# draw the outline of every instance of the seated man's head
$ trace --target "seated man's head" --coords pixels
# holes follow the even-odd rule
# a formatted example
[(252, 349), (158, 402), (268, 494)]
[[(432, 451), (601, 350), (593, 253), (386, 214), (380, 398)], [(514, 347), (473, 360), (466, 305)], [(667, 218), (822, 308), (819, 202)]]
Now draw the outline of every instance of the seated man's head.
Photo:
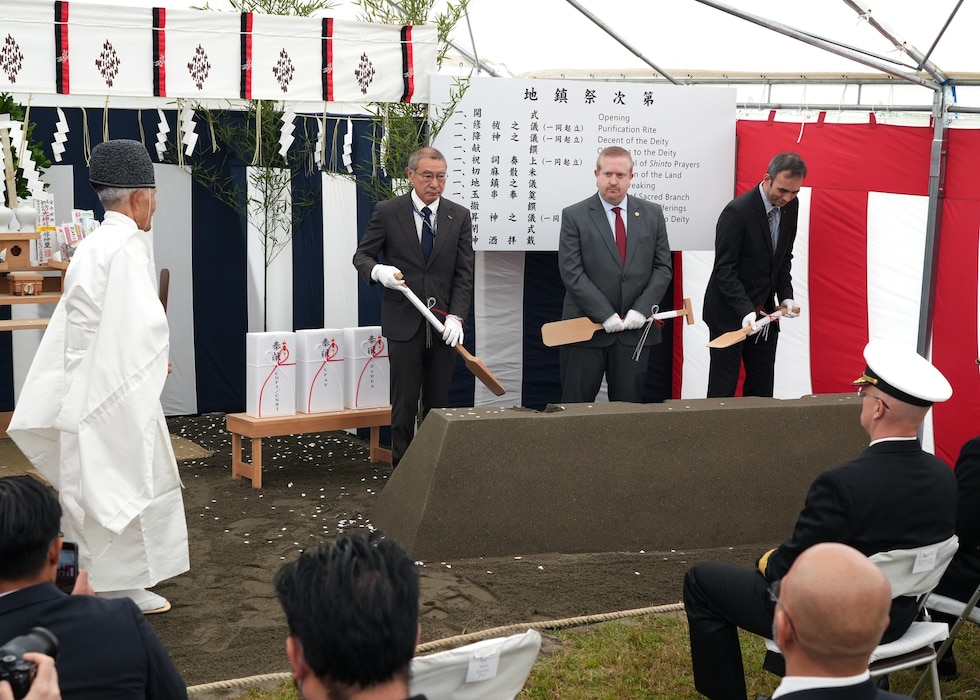
[(57, 499), (49, 488), (30, 476), (0, 477), (0, 591), (11, 590), (35, 583), (49, 581), (54, 583), (61, 548), (60, 525), (62, 511)]
[(861, 424), (872, 440), (890, 437), (908, 437), (915, 436), (929, 409), (934, 403), (946, 401), (951, 397), (952, 388), (942, 373), (927, 360), (909, 347), (887, 340), (872, 340), (865, 346), (864, 355), (867, 365), (863, 373), (853, 383), (863, 398)]
[(820, 543), (806, 550), (798, 557), (785, 577), (780, 581), (773, 625), (774, 638), (785, 656), (787, 675), (828, 676), (844, 676), (857, 675), (867, 669), (870, 654), (879, 643), (888, 624), (891, 601), (891, 587), (886, 575), (863, 554), (846, 545), (838, 543)]
[(330, 545), (319, 545), (283, 567), (276, 575), (274, 584), (286, 615), (289, 632), (287, 651), (298, 687), (305, 698), (353, 698), (362, 690), (393, 684), (407, 690), (408, 667), (419, 638), (418, 612), (419, 584), (415, 564), (398, 543), (374, 532), (371, 536), (359, 534), (342, 537)]

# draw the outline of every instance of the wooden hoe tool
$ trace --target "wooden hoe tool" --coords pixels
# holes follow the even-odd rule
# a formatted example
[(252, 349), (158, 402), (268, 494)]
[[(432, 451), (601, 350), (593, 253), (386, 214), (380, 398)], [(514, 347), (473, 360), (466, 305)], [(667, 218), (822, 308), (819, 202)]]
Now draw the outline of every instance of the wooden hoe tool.
[[(596, 330), (602, 330), (602, 324), (593, 322), (587, 316), (545, 323), (541, 329), (542, 339), (545, 346), (551, 347), (578, 342), (590, 339)], [(685, 316), (689, 325), (694, 323), (693, 309), (690, 298), (685, 298), (683, 308), (676, 310), (666, 311), (651, 315), (653, 319), (664, 319)]]
[[(469, 371), (497, 396), (502, 395), (507, 391), (481, 359), (468, 352), (461, 343), (457, 343), (455, 348), (463, 358), (465, 365)], [(444, 330), (444, 326), (430, 310), (404, 282), (400, 288), (406, 297), (441, 335)]]
[[(725, 333), (719, 336), (707, 343), (707, 347), (712, 348), (726, 348), (740, 342), (753, 333), (751, 326), (745, 326), (743, 328)], [(783, 316), (786, 310), (786, 306), (780, 306), (773, 312), (756, 321), (761, 328), (767, 325), (775, 319)], [(799, 313), (799, 307), (794, 307), (794, 313)]]

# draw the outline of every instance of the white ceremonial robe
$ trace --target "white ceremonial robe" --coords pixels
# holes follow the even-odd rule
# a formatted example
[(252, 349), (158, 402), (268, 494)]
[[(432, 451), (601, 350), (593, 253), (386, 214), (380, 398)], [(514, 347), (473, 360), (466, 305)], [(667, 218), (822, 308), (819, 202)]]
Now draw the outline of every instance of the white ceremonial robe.
[(149, 233), (140, 231), (129, 217), (108, 211), (103, 224), (80, 243), (66, 273), (65, 291), (54, 312), (28, 374), (7, 433), (31, 462), (58, 489), (63, 510), (62, 527), (65, 539), (78, 542), (82, 567), (89, 570), (91, 586), (98, 592), (148, 587), (189, 570), (187, 532), (178, 470), (160, 400), (168, 368), (169, 334), (166, 314), (159, 299)]

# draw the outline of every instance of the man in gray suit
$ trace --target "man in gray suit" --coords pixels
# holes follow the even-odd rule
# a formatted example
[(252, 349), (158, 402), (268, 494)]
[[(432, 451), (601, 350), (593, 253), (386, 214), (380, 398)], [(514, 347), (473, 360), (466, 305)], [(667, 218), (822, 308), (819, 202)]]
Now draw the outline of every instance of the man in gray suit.
[[(377, 205), (353, 258), (353, 264), (367, 283), (384, 285), (382, 300), (382, 332), (388, 341), (391, 372), (392, 436), (392, 464), (397, 466), (414, 435), (420, 400), (422, 419), (433, 408), (447, 406), (452, 375), (457, 354), (452, 348), (463, 341), (463, 321), (468, 315), (472, 301), (474, 262), (470, 213), (468, 209), (442, 197), (447, 177), (447, 164), (444, 156), (435, 148), (420, 148), (410, 157), (406, 173), (413, 191), (382, 202)], [(431, 301), (433, 313), (444, 315), (445, 330), (441, 339), (399, 289), (405, 283), (420, 299)]]
[[(638, 402), (642, 400), (650, 346), (661, 341), (661, 330), (653, 323), (644, 340), (643, 331), (654, 307), (660, 304), (672, 276), (671, 256), (663, 213), (659, 205), (626, 194), (634, 174), (631, 154), (622, 147), (612, 146), (601, 150), (595, 171), (598, 193), (563, 210), (559, 243), (559, 269), (566, 290), (562, 319), (586, 316), (604, 326), (590, 340), (561, 347), (560, 368), (563, 403), (594, 402), (605, 374), (610, 401)], [(636, 360), (633, 355), (642, 338), (643, 344)]]

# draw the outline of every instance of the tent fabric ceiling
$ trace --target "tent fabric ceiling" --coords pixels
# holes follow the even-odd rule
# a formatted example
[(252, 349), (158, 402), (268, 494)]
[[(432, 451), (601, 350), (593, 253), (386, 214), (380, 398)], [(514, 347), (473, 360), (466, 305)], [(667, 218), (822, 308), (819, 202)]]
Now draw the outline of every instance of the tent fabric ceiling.
[[(628, 7), (595, 0), (581, 0), (580, 4), (664, 69), (769, 72), (839, 72), (843, 74), (863, 70), (856, 64), (693, 0), (630, 3)], [(510, 0), (471, 0), (470, 23), (481, 58), (504, 64), (513, 74), (526, 74), (540, 69), (645, 68), (645, 64), (601, 30), (566, 0), (537, 0), (533, 3)], [(909, 60), (842, 0), (815, 0), (805, 3), (773, 3), (768, 0), (729, 0), (728, 4), (755, 15), (908, 64)], [(925, 54), (957, 4), (956, 0), (935, 0), (929, 3), (913, 0), (881, 0), (871, 8), (873, 17)], [(946, 72), (976, 70), (973, 30), (980, 22), (980, 5), (966, 2), (962, 5), (930, 58)], [(456, 31), (457, 39), (466, 46), (462, 25)]]
[[(684, 71), (817, 72), (854, 73), (858, 65), (693, 0), (647, 0), (615, 5), (601, 0), (578, 0), (583, 7), (664, 68)], [(474, 43), (480, 57), (518, 76), (549, 69), (646, 69), (646, 64), (609, 36), (566, 0), (469, 0), (469, 17), (458, 24), (451, 39), (459, 46), (471, 51)], [(878, 54), (910, 62), (842, 0), (776, 3), (769, 0), (727, 0), (740, 10)], [(957, 5), (957, 0), (876, 0), (868, 0), (874, 17), (925, 54)], [(980, 25), (980, 3), (963, 2), (930, 59), (948, 73), (976, 71), (974, 28)], [(71, 0), (138, 7), (189, 7), (202, 5), (198, 0)], [(337, 0), (334, 7), (322, 13), (346, 19), (361, 19), (361, 9), (349, 0)], [(231, 9), (227, 0), (209, 0), (211, 9)], [(445, 0), (437, 0), (436, 7), (445, 6)]]
[[(501, 76), (614, 79), (661, 79), (657, 72), (578, 9), (576, 4), (618, 35), (646, 59), (676, 78), (699, 82), (710, 76), (757, 76), (760, 83), (771, 83), (774, 76), (796, 78), (793, 88), (768, 89), (739, 88), (739, 103), (807, 103), (930, 106), (933, 90), (895, 79), (884, 85), (867, 85), (869, 74), (888, 77), (867, 66), (807, 44), (695, 0), (650, 0), (617, 5), (597, 0), (470, 0), (468, 15), (456, 26), (451, 39), (460, 52), (450, 51), (443, 66), (444, 72), (469, 73), (473, 55)], [(980, 3), (955, 0), (861, 0), (875, 21), (922, 54), (929, 52), (929, 60), (957, 83), (969, 78), (975, 86), (958, 86), (953, 103), (980, 108), (973, 30), (980, 25)], [(774, 3), (769, 0), (727, 0), (723, 3), (749, 14), (864, 51), (911, 72), (914, 63), (843, 0), (814, 0), (810, 2)], [(199, 7), (195, 0), (72, 0), (136, 6)], [(344, 19), (363, 19), (361, 8), (349, 0), (337, 0), (334, 7), (321, 13)], [(232, 9), (228, 0), (209, 0), (211, 9)], [(445, 5), (445, 0), (436, 0), (437, 10)], [(955, 9), (955, 17), (943, 29)]]

